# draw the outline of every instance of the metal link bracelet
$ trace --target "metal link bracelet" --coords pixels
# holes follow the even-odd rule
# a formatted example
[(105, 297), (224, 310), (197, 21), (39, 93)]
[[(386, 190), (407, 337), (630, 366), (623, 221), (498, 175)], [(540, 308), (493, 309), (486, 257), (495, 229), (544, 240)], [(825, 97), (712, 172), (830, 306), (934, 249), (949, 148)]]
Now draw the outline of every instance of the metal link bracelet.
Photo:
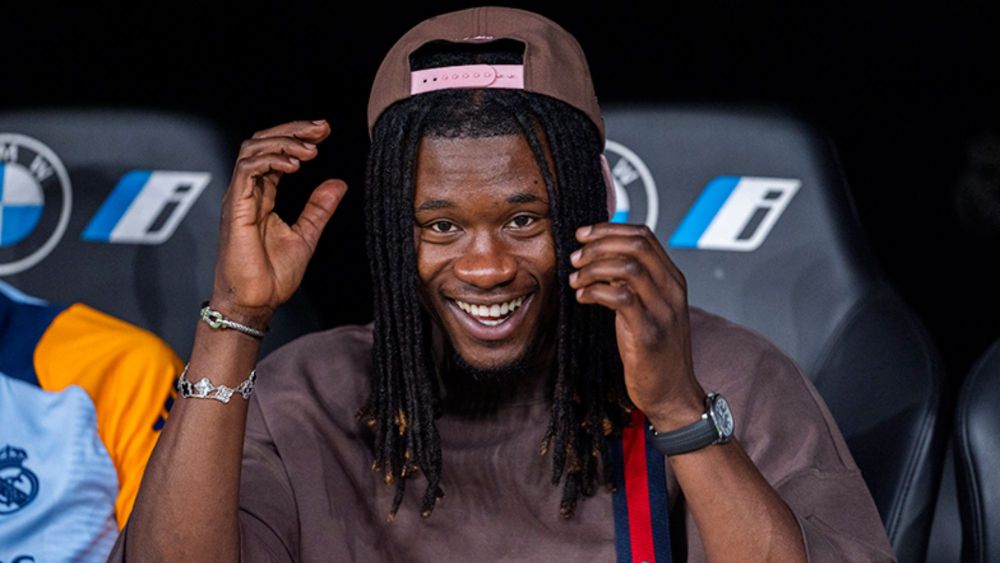
[(211, 309), (207, 301), (202, 304), (202, 306), (199, 317), (214, 329), (232, 329), (257, 339), (263, 339), (268, 329), (266, 326), (263, 331), (246, 325), (241, 324), (226, 318), (218, 311)]
[(227, 404), (234, 393), (239, 393), (247, 401), (254, 390), (256, 379), (255, 369), (251, 371), (248, 378), (234, 388), (223, 385), (216, 386), (206, 377), (201, 378), (197, 383), (192, 383), (187, 377), (189, 370), (189, 364), (187, 364), (177, 382), (176, 386), (182, 397), (188, 398), (214, 399)]

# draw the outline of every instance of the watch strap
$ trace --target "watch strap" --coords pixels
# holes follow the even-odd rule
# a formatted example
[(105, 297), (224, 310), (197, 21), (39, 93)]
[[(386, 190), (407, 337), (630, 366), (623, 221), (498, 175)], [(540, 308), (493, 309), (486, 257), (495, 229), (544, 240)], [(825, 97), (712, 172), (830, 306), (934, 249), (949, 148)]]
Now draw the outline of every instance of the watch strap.
[(697, 421), (679, 429), (663, 433), (653, 433), (652, 444), (659, 450), (667, 456), (685, 453), (697, 450), (713, 444), (719, 439), (719, 432), (707, 412)]

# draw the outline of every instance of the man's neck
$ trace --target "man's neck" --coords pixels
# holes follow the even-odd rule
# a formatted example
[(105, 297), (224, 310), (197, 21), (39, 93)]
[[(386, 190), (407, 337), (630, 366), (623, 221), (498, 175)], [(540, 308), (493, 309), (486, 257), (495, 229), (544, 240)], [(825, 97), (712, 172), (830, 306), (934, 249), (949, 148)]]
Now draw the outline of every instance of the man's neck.
[(505, 407), (551, 401), (553, 388), (553, 370), (549, 368), (532, 367), (500, 377), (481, 379), (473, 377), (466, 371), (457, 368), (449, 362), (440, 367), (441, 403), (445, 412), (462, 415), (489, 415)]
[(555, 346), (544, 343), (528, 354), (526, 361), (510, 370), (488, 373), (465, 365), (435, 327), (434, 332), (434, 361), (437, 371), (441, 405), (444, 412), (464, 416), (488, 416), (503, 408), (517, 405), (534, 404), (551, 401), (554, 385)]

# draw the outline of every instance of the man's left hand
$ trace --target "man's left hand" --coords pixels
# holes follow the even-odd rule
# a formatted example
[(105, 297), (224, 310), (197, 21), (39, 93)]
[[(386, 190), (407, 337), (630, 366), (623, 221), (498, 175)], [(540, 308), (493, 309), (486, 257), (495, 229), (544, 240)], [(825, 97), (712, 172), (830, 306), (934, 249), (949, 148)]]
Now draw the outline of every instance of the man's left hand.
[(673, 430), (695, 421), (705, 410), (705, 393), (694, 376), (692, 358), (686, 280), (649, 228), (644, 225), (600, 223), (578, 229), (575, 238), (584, 245), (571, 255), (571, 263), (577, 269), (568, 277), (579, 303), (602, 305), (616, 312), (616, 334), (628, 392), (633, 402), (650, 420), (658, 432)]

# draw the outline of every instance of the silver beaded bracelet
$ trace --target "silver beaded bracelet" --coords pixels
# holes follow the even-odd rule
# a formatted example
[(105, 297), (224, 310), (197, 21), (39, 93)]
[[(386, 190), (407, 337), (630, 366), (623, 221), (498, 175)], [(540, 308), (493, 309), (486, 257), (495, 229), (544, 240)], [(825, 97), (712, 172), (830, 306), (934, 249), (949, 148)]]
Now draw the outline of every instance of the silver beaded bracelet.
[(263, 331), (236, 322), (226, 318), (218, 311), (211, 309), (208, 302), (203, 302), (199, 317), (214, 329), (232, 329), (257, 339), (263, 339), (267, 330), (267, 326)]
[(235, 392), (241, 394), (245, 400), (249, 399), (255, 387), (256, 377), (255, 370), (250, 371), (249, 377), (234, 388), (223, 385), (216, 386), (206, 377), (201, 378), (197, 383), (192, 383), (187, 377), (190, 364), (186, 364), (176, 386), (182, 397), (190, 398), (214, 399), (227, 404)]

